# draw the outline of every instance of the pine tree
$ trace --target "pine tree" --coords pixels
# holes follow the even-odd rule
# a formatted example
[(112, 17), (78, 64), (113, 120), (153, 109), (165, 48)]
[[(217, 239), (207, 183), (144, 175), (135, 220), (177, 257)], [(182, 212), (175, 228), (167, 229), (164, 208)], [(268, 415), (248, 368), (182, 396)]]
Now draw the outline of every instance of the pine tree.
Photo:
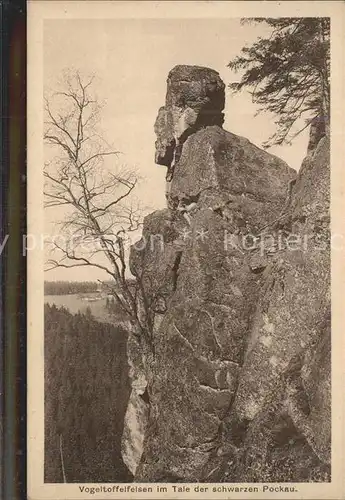
[(288, 143), (314, 121), (323, 122), (326, 133), (329, 129), (330, 107), (330, 87), (329, 83), (330, 63), (330, 18), (252, 18), (242, 20), (242, 22), (266, 23), (271, 29), (270, 37), (260, 38), (250, 47), (242, 48), (241, 54), (233, 59), (227, 66), (236, 72), (243, 71), (240, 82), (232, 82), (229, 86), (235, 93), (247, 88), (252, 96), (252, 101), (260, 106), (258, 112), (268, 111), (277, 116), (277, 131), (268, 139), (264, 145), (266, 147)]

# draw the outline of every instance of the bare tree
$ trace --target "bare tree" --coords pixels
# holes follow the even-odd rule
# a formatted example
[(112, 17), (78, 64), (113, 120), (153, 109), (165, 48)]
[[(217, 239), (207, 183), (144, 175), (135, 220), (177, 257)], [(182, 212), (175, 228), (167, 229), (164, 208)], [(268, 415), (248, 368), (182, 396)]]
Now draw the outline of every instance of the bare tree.
[(47, 270), (57, 268), (94, 267), (106, 273), (110, 280), (106, 282), (109, 290), (127, 316), (136, 335), (148, 345), (152, 345), (153, 312), (144, 298), (142, 282), (138, 278), (135, 285), (128, 280), (127, 265), (128, 258), (127, 251), (130, 235), (139, 229), (142, 220), (140, 207), (131, 199), (139, 177), (131, 170), (119, 164), (119, 152), (106, 142), (100, 128), (100, 112), (102, 107), (92, 93), (93, 78), (83, 78), (76, 72), (64, 78), (62, 89), (45, 99), (46, 118), (44, 140), (50, 151), (49, 161), (45, 162), (44, 174), (45, 180), (45, 206), (63, 212), (62, 219), (57, 221), (61, 229), (61, 238), (52, 240), (51, 252), (54, 256), (48, 260)]

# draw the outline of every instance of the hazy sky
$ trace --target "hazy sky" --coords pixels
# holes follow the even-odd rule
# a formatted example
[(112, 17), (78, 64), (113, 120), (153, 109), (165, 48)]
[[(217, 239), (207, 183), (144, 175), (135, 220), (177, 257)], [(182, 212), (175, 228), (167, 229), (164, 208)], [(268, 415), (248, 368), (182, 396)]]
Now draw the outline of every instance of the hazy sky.
[[(128, 164), (137, 167), (143, 180), (136, 193), (143, 203), (155, 210), (165, 206), (164, 186), (165, 182), (165, 168), (154, 164), (154, 150), (155, 136), (153, 128), (158, 108), (164, 104), (168, 71), (178, 64), (186, 64), (207, 66), (217, 70), (226, 84), (239, 78), (227, 68), (227, 64), (245, 44), (250, 44), (259, 36), (265, 34), (264, 26), (240, 25), (240, 19), (113, 19), (97, 20), (44, 20), (44, 82), (46, 88), (54, 89), (64, 70), (76, 68), (82, 73), (95, 73), (97, 77), (96, 91), (99, 98), (107, 102), (102, 114), (102, 127), (108, 140), (115, 144), (117, 149), (124, 153), (123, 159)], [(251, 96), (246, 92), (233, 96), (227, 88), (224, 128), (236, 134), (245, 136), (259, 147), (275, 129), (273, 117), (265, 115), (254, 116), (257, 109), (251, 101)], [(268, 150), (284, 159), (292, 167), (298, 170), (305, 154), (308, 140), (307, 131), (298, 137), (292, 146), (275, 147)], [(91, 271), (85, 277), (85, 269), (61, 270), (53, 270), (45, 275), (46, 279), (96, 279), (100, 276), (97, 270)], [(54, 217), (56, 213), (55, 209), (46, 212), (46, 232), (54, 232)]]

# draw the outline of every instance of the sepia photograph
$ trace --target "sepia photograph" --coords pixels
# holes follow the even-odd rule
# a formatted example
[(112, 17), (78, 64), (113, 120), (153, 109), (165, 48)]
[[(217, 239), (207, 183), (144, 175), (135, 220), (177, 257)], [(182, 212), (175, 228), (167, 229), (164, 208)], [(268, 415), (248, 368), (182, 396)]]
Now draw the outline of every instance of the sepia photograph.
[[(61, 488), (44, 496), (45, 486), (75, 488), (66, 498), (159, 498), (277, 498), (317, 498), (318, 487), (324, 498), (339, 498), (339, 467), (334, 467), (333, 350), (340, 351), (334, 332), (331, 265), (335, 251), (340, 262), (343, 237), (336, 229), (331, 208), (331, 138), (333, 129), (332, 80), (333, 21), (330, 14), (313, 14), (312, 2), (294, 2), (309, 6), (308, 13), (288, 14), (273, 1), (274, 9), (253, 10), (230, 9), (227, 16), (220, 14), (226, 2), (211, 17), (198, 15), (204, 7), (216, 6), (220, 2), (144, 2), (136, 15), (137, 2), (85, 2), (30, 2), (33, 15), (42, 4), (47, 15), (31, 25), (40, 46), (39, 70), (32, 74), (37, 116), (33, 142), (41, 152), (29, 178), (29, 232), (25, 239), (32, 271), (32, 335), (31, 376), (32, 401), (31, 426), (32, 457), (39, 456), (41, 485), (30, 498), (61, 498)], [(86, 4), (100, 9), (95, 17), (87, 13)], [(315, 485), (314, 493), (301, 493), (306, 485)]]

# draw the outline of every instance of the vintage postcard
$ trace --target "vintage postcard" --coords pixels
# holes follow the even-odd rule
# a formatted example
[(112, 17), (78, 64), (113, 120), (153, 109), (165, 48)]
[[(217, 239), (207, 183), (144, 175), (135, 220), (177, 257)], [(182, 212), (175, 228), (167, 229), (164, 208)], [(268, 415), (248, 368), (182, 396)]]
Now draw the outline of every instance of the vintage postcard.
[(344, 255), (344, 55), (345, 11), (343, 2), (65, 1), (28, 1), (28, 232), (22, 243), (28, 258), (28, 496), (31, 500), (94, 499), (320, 499), (344, 499), (344, 337), (343, 333)]

